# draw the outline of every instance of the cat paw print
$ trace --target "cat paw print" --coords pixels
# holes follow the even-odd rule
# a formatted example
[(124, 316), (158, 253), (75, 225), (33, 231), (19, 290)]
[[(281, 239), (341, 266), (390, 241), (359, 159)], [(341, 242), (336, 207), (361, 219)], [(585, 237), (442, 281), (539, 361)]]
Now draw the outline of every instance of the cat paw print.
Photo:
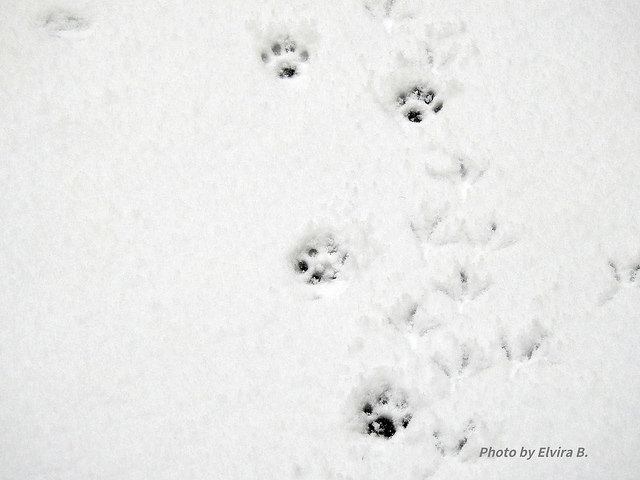
[(363, 400), (361, 407), (361, 417), (363, 425), (363, 430), (365, 434), (388, 438), (393, 437), (399, 430), (407, 428), (412, 418), (412, 414), (405, 395), (398, 390), (391, 388), (387, 388), (378, 393), (372, 392)]
[(418, 123), (422, 122), (427, 114), (431, 112), (435, 114), (439, 112), (443, 106), (443, 102), (436, 91), (428, 86), (423, 85), (421, 86), (415, 86), (399, 94), (396, 99), (397, 103), (405, 118), (414, 123)]
[(304, 282), (310, 285), (327, 284), (338, 280), (341, 276), (343, 267), (348, 259), (348, 252), (336, 241), (332, 235), (327, 234), (314, 237), (304, 242), (302, 246), (298, 248), (294, 256), (293, 266), (295, 271)]
[(304, 64), (309, 60), (309, 53), (305, 48), (301, 48), (293, 38), (286, 36), (273, 42), (268, 49), (265, 49), (261, 54), (261, 59), (267, 66), (273, 70), (277, 77), (282, 79), (295, 77), (300, 74)]

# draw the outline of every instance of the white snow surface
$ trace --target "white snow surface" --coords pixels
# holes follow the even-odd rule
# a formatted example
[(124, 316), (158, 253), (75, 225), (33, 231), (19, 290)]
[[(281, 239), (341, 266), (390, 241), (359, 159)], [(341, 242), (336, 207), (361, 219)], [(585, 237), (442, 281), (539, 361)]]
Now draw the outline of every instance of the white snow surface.
[[(637, 1), (376, 0), (304, 1), (1, 0), (0, 8), (0, 479), (172, 479), (491, 479), (636, 480), (640, 478), (640, 168), (640, 11)], [(388, 388), (405, 400), (412, 421), (389, 438), (367, 433), (363, 403)], [(315, 241), (333, 240), (347, 256), (342, 266), (324, 249), (319, 262), (336, 268), (336, 276), (311, 285), (297, 270), (298, 255)], [(416, 124), (405, 119), (396, 97), (416, 86), (433, 88), (444, 105)], [(574, 449), (574, 458), (479, 458), (482, 446)], [(293, 39), (301, 53), (295, 76), (280, 79), (272, 44)], [(575, 458), (576, 447), (584, 447), (589, 457)]]

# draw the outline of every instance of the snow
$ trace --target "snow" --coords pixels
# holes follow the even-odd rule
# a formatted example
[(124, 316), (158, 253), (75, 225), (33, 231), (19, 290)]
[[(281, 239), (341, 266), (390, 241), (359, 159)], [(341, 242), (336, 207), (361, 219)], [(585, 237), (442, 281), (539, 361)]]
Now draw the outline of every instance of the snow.
[[(640, 179), (639, 10), (636, 2), (349, 0), (345, 2), (223, 1), (200, 2), (4, 0), (0, 13), (0, 292), (0, 479), (146, 479), (150, 478), (293, 479), (637, 479), (640, 468), (638, 344), (640, 340)], [(478, 458), (481, 447), (586, 448), (587, 458)], [(444, 106), (435, 114), (425, 101), (412, 97), (410, 106), (423, 109), (422, 122), (409, 122), (397, 98), (415, 88), (433, 89)], [(367, 401), (397, 423), (392, 438), (368, 434), (369, 417), (362, 410)], [(322, 249), (312, 268), (328, 269), (315, 284), (295, 267), (311, 246)], [(273, 51), (274, 42), (296, 43), (296, 52)], [(297, 69), (278, 76), (284, 53)], [(384, 391), (400, 401), (377, 405)], [(407, 411), (412, 415), (405, 429), (399, 422)]]

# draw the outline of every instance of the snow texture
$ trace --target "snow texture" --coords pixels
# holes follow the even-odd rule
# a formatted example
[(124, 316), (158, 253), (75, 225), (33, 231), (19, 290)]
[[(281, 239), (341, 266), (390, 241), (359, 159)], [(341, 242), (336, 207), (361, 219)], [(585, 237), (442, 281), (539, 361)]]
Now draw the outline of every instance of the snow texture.
[[(640, 478), (640, 348), (640, 90), (640, 10), (636, 2), (403, 0), (158, 2), (149, 0), (4, 0), (0, 18), (0, 480), (180, 479), (440, 480), (454, 478), (498, 479), (631, 480)], [(585, 448), (588, 458), (532, 459), (479, 459), (480, 447)]]

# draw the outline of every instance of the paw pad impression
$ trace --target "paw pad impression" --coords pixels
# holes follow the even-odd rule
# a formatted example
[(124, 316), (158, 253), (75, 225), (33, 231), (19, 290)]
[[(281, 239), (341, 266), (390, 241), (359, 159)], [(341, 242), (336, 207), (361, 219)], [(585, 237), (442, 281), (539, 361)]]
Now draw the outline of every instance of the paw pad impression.
[(410, 122), (417, 123), (422, 122), (425, 116), (430, 110), (434, 113), (438, 113), (443, 107), (443, 102), (439, 98), (438, 93), (433, 89), (427, 86), (414, 86), (408, 90), (399, 94), (397, 98), (397, 103), (404, 115)]
[(337, 243), (333, 236), (329, 235), (323, 235), (311, 239), (304, 243), (298, 250), (294, 258), (294, 269), (304, 280), (308, 284), (314, 285), (322, 283), (329, 283), (336, 280), (340, 277), (341, 270), (348, 257), (348, 252)]
[(365, 423), (364, 431), (369, 435), (375, 435), (381, 437), (389, 438), (395, 435), (398, 430), (408, 427), (412, 417), (407, 401), (404, 395), (399, 391), (388, 388), (377, 394), (370, 394), (365, 400), (362, 406), (362, 413)]
[(262, 61), (267, 65), (273, 69), (276, 76), (283, 79), (287, 78), (291, 78), (299, 74), (303, 64), (309, 59), (309, 54), (307, 50), (301, 47), (290, 37), (287, 36), (273, 42), (268, 49), (265, 49), (261, 54)]

